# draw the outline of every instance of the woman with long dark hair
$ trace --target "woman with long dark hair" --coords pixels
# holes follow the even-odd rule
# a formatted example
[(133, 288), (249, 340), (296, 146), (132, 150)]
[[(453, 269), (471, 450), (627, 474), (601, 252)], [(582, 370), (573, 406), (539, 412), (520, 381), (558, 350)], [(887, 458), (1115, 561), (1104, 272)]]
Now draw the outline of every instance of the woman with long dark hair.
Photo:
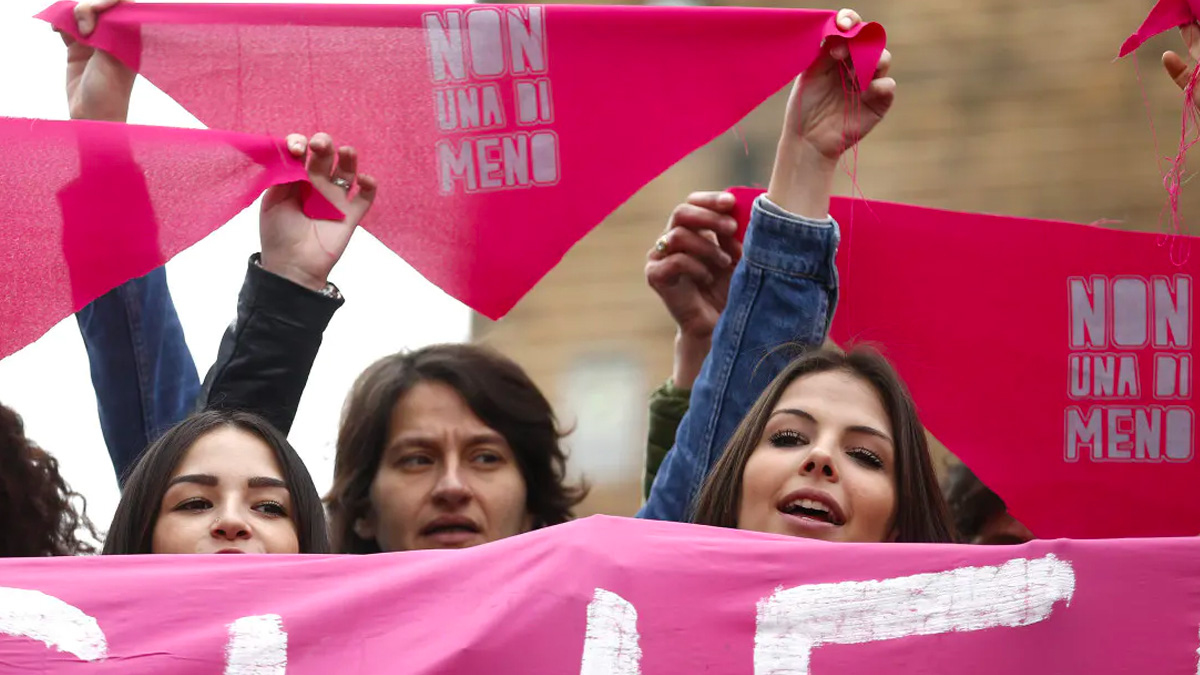
[(930, 461), (926, 438), (910, 394), (886, 360), (873, 350), (860, 347), (846, 353), (824, 348), (796, 358), (776, 377), (743, 420), (698, 495), (692, 519), (696, 523), (836, 541), (859, 542), (892, 541), (934, 543), (954, 541), (953, 528)]
[(330, 549), (321, 499), (303, 462), (283, 435), (257, 414), (231, 411), (207, 411), (191, 416), (171, 429), (145, 451), (128, 478), (102, 552), (106, 554), (212, 553), (328, 553)]
[[(802, 352), (821, 347), (837, 302), (838, 277), (834, 262), (840, 237), (838, 225), (828, 216), (833, 182), (841, 156), (880, 123), (893, 103), (897, 83), (889, 76), (890, 54), (885, 50), (860, 97), (845, 39), (829, 37), (820, 58), (797, 80), (789, 98), (769, 187), (754, 203), (743, 248), (729, 245), (735, 234), (731, 198), (715, 193), (694, 195), (676, 213), (652, 251), (646, 274), (679, 325), (681, 340), (692, 323), (707, 327), (718, 314), (710, 348), (690, 393), (690, 407), (679, 428), (675, 443), (658, 470), (641, 516), (850, 541), (951, 541), (952, 529), (931, 468), (925, 441), (910, 398), (890, 366), (880, 356), (859, 350), (846, 356), (824, 350), (796, 358), (778, 345), (798, 342)], [(837, 27), (846, 32), (862, 21), (851, 9), (837, 15)], [(702, 341), (681, 356), (703, 354), (709, 345)]]

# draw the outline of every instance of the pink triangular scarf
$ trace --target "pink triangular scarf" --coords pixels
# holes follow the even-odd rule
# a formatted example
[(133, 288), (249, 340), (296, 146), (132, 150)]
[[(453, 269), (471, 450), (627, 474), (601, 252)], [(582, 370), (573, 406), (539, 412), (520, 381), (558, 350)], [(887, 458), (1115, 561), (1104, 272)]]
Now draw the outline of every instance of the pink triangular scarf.
[[(5, 254), (0, 257), (0, 359), (40, 337), (51, 326), (127, 279), (145, 274), (204, 237), (253, 202), (270, 185), (308, 180), (303, 164), (289, 155), (280, 139), (229, 132), (152, 127), (96, 122), (71, 122), (0, 118), (0, 144), (13, 160), (0, 169), (0, 225), (4, 232)], [(342, 214), (312, 190), (304, 210), (314, 217), (341, 219)]]
[(1122, 45), (1119, 52), (1119, 57), (1123, 57), (1134, 51), (1152, 37), (1195, 20), (1200, 13), (1200, 0), (1159, 0), (1140, 27)]
[[(827, 35), (849, 36), (860, 81), (867, 83), (886, 39), (881, 26), (866, 23), (845, 34), (836, 28), (834, 12), (821, 10), (538, 5), (413, 6), (140, 4), (121, 5), (105, 13), (88, 42), (113, 53), (175, 99), (209, 127), (277, 136), (324, 131), (362, 151), (362, 166), (380, 180), (379, 197), (364, 226), (435, 284), (489, 317), (500, 318), (586, 233), (643, 185), (690, 152), (723, 132), (812, 63)], [(39, 15), (60, 30), (74, 33), (73, 3), (60, 1)]]
[[(1197, 97), (1197, 79), (1200, 75), (1200, 68), (1192, 71), (1190, 80), (1184, 88), (1179, 145), (1174, 156), (1170, 161), (1163, 177), (1163, 183), (1168, 195), (1167, 209), (1170, 214), (1169, 232), (1176, 234), (1188, 232), (1180, 216), (1179, 199), (1183, 186), (1187, 180), (1185, 159), (1188, 151), (1198, 142), (1195, 129), (1200, 122), (1200, 115), (1194, 102)], [(1200, 11), (1200, 0), (1159, 0), (1137, 31), (1122, 44), (1118, 57), (1126, 57), (1151, 38), (1166, 31), (1197, 21)], [(1186, 258), (1188, 251), (1175, 251), (1176, 259)]]
[[(888, 203), (835, 198), (831, 210), (843, 233), (837, 262), (842, 286), (831, 335), (838, 343), (877, 342), (908, 383), (927, 428), (1007, 502), (1011, 512), (1041, 538), (1200, 535), (1200, 501), (1192, 497), (1200, 480), (1200, 462), (1195, 453), (1196, 423), (1192, 357), (1196, 303), (1194, 280), (1200, 277), (1200, 255), (1176, 266), (1161, 236), (1061, 222), (952, 212)], [(756, 190), (738, 189), (743, 223)]]

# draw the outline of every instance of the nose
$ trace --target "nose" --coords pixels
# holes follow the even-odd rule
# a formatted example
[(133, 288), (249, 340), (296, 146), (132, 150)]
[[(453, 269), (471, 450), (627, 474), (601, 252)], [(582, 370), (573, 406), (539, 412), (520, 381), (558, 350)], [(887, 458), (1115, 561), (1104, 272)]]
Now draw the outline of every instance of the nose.
[(800, 473), (807, 475), (820, 475), (833, 482), (838, 482), (838, 473), (834, 465), (832, 454), (827, 450), (825, 444), (819, 443), (813, 447), (805, 458)]
[(211, 528), (211, 536), (216, 539), (231, 541), (251, 538), (251, 530), (246, 518), (233, 507), (226, 507), (220, 511)]
[(453, 461), (446, 464), (432, 493), (432, 498), (435, 504), (444, 508), (456, 508), (462, 506), (471, 500), (472, 494), (470, 489), (462, 475), (462, 466), (458, 463)]

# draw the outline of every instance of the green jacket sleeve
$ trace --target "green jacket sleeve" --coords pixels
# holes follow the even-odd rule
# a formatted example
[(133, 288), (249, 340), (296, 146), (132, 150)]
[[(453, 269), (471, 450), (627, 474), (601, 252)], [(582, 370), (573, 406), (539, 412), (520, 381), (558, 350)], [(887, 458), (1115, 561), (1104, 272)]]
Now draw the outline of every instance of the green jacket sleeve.
[(658, 470), (675, 441), (676, 432), (689, 406), (690, 390), (676, 388), (669, 379), (651, 394), (649, 402), (649, 413), (648, 436), (643, 483), (643, 501), (647, 498)]

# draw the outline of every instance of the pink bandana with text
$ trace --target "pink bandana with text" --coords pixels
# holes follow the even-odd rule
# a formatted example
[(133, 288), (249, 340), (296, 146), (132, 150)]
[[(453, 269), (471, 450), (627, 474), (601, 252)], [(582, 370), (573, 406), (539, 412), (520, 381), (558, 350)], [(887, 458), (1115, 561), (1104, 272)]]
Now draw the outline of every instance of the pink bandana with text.
[[(848, 37), (860, 80), (867, 83), (886, 41), (882, 26), (868, 23), (840, 32), (832, 10), (542, 5), (228, 5), (139, 3), (118, 6), (103, 14), (87, 43), (109, 51), (171, 96), (208, 127), (281, 137), (289, 133), (331, 132), (336, 142), (359, 148), (362, 169), (380, 180), (379, 198), (363, 225), (437, 286), (491, 318), (501, 317), (585, 234), (642, 186), (696, 148), (722, 133), (812, 63), (827, 35)], [(75, 34), (72, 2), (57, 2), (39, 15), (60, 30)]]

